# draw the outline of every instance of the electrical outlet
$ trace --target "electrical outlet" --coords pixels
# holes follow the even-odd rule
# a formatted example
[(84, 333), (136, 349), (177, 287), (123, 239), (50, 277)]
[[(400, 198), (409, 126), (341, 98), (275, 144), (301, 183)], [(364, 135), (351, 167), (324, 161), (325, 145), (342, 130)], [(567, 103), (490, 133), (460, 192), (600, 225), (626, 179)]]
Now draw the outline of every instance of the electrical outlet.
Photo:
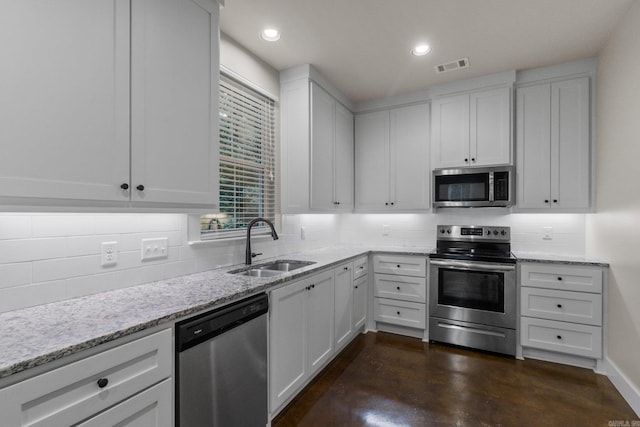
[(118, 249), (116, 240), (111, 242), (103, 242), (101, 245), (101, 266), (113, 266), (117, 264), (118, 258)]
[(544, 227), (543, 228), (543, 240), (552, 240), (553, 238), (553, 228), (550, 226), (546, 226)]
[(382, 228), (382, 235), (384, 236), (388, 236), (390, 232), (390, 228), (389, 225), (383, 225)]
[(306, 240), (306, 231), (305, 227), (301, 227), (300, 230), (300, 236), (301, 240)]
[(141, 246), (141, 260), (145, 261), (146, 260), (166, 258), (168, 257), (168, 237), (161, 237), (163, 238), (142, 239)]

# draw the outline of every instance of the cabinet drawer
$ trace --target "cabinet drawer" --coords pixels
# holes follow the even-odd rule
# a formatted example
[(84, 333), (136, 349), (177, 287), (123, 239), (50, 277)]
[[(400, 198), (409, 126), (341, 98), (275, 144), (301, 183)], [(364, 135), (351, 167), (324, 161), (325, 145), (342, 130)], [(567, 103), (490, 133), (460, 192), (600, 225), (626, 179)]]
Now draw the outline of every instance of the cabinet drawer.
[(405, 326), (422, 329), (425, 329), (426, 317), (425, 304), (379, 298), (375, 298), (374, 307), (374, 317), (376, 321)]
[[(168, 329), (117, 347), (18, 383), (0, 391), (0, 404), (3, 414), (3, 422), (13, 426), (47, 427), (73, 425), (98, 413), (171, 376), (172, 364), (171, 330)], [(108, 383), (100, 389), (97, 383), (99, 379), (107, 379)]]
[(602, 293), (602, 269), (598, 267), (574, 266), (568, 266), (551, 264), (523, 263), (521, 266), (521, 282), (522, 286), (554, 289), (559, 290), (578, 291), (596, 293)]
[(600, 327), (561, 322), (535, 318), (521, 317), (521, 342), (522, 346), (536, 348), (581, 356), (596, 358), (600, 358), (602, 354), (602, 333)]
[(598, 326), (602, 326), (602, 296), (599, 294), (576, 292), (561, 291), (537, 288), (521, 287), (521, 314), (525, 316), (578, 323)]
[(373, 260), (375, 273), (392, 274), (421, 277), (426, 277), (426, 257), (420, 256), (392, 255), (375, 255)]
[(78, 425), (77, 427), (101, 427), (108, 426), (127, 427), (141, 426), (170, 427), (173, 425), (172, 418), (171, 398), (173, 386), (171, 379), (168, 379), (103, 412), (99, 415), (85, 422)]
[(421, 302), (426, 302), (426, 279), (417, 277), (380, 274), (375, 274), (374, 296), (379, 297), (406, 301)]
[(367, 256), (356, 259), (354, 262), (354, 279), (364, 276), (368, 274), (368, 258)]

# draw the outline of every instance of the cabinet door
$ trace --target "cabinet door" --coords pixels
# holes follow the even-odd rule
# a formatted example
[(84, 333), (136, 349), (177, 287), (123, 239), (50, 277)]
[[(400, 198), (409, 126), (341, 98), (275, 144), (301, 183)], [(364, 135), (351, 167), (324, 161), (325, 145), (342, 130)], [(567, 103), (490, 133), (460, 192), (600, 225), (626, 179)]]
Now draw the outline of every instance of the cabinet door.
[(368, 278), (366, 275), (355, 280), (353, 285), (354, 289), (353, 296), (353, 325), (354, 331), (357, 330), (366, 323), (367, 304), (368, 294)]
[(353, 114), (339, 103), (336, 102), (335, 115), (335, 146), (334, 169), (334, 190), (336, 205), (339, 210), (352, 211), (354, 204), (354, 121)]
[(511, 160), (511, 143), (510, 88), (500, 88), (492, 90), (474, 93), (470, 95), (470, 143), (469, 162), (470, 166), (510, 164)]
[(357, 115), (355, 119), (355, 209), (368, 211), (387, 210), (390, 202), (389, 161), (389, 113), (385, 111)]
[(310, 287), (307, 293), (308, 297), (308, 351), (309, 375), (313, 375), (318, 370), (333, 356), (334, 348), (334, 274), (332, 270), (319, 274), (309, 279)]
[(307, 364), (307, 304), (309, 280), (303, 280), (297, 283), (280, 288), (271, 293), (270, 325), (270, 395), (271, 411), (275, 411), (279, 407), (291, 396), (295, 393), (308, 377)]
[(390, 142), (391, 146), (390, 155), (391, 194), (390, 198), (393, 208), (399, 210), (429, 210), (430, 200), (429, 186), (430, 178), (429, 137), (429, 108), (427, 104), (418, 105), (394, 109), (390, 113)]
[(353, 322), (352, 318), (353, 302), (353, 263), (348, 264), (335, 268), (335, 348), (338, 349), (350, 341), (353, 331)]
[(315, 210), (334, 210), (336, 200), (334, 196), (334, 177), (335, 173), (334, 156), (335, 112), (335, 99), (312, 81), (311, 86), (311, 208)]
[(463, 166), (469, 166), (469, 144), (470, 140), (469, 129), (469, 95), (461, 95), (437, 99), (432, 102), (432, 146), (433, 168), (445, 168)]
[(548, 84), (519, 88), (517, 92), (517, 204), (519, 208), (541, 208), (545, 209), (550, 207), (551, 169), (551, 148), (550, 141), (551, 127), (550, 114), (551, 92)]
[(282, 192), (282, 212), (290, 214), (299, 213), (308, 213), (310, 200), (310, 136), (309, 132), (310, 118), (309, 112), (310, 98), (309, 84), (307, 79), (301, 79), (283, 83), (281, 89), (281, 120), (282, 142), (282, 166), (281, 170)]
[(212, 0), (132, 0), (132, 59), (131, 70), (132, 98), (131, 198), (135, 202), (164, 202), (212, 207), (218, 207), (218, 148), (218, 111), (219, 59), (218, 4)]
[(163, 382), (154, 386), (131, 398), (117, 405), (95, 417), (78, 425), (78, 427), (102, 427), (106, 426), (129, 427), (169, 427), (173, 426), (172, 410), (172, 381), (168, 379)]
[(551, 190), (552, 208), (570, 209), (589, 208), (590, 176), (589, 129), (589, 79), (585, 77), (578, 79), (564, 81), (551, 84), (551, 177), (552, 181)]
[(0, 36), (3, 60), (0, 69), (0, 137), (2, 148), (0, 159), (0, 196), (54, 199), (128, 201), (128, 193), (120, 189), (120, 185), (129, 181), (129, 0), (61, 0), (53, 2), (34, 0), (2, 1), (0, 8)]

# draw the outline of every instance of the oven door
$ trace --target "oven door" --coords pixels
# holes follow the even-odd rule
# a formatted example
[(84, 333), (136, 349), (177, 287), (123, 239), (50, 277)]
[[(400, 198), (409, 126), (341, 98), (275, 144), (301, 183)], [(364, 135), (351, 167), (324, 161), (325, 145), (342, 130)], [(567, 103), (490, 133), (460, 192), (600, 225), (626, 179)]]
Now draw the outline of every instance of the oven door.
[(474, 262), (440, 259), (430, 259), (430, 309), (429, 316), (439, 318), (512, 329), (516, 328), (516, 264), (508, 264), (488, 262)]

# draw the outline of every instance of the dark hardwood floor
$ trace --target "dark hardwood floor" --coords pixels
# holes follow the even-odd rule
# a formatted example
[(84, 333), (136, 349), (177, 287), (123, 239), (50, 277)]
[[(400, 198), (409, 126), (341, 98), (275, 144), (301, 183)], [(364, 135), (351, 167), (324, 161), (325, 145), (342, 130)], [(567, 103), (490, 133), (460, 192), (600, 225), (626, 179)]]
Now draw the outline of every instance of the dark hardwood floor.
[(635, 426), (639, 419), (607, 378), (590, 370), (528, 359), (521, 361), (510, 358), (437, 344), (425, 343), (417, 339), (379, 332), (358, 336), (273, 422), (272, 427), (305, 426), (360, 426), (383, 427), (432, 426), (608, 426), (621, 421)]

